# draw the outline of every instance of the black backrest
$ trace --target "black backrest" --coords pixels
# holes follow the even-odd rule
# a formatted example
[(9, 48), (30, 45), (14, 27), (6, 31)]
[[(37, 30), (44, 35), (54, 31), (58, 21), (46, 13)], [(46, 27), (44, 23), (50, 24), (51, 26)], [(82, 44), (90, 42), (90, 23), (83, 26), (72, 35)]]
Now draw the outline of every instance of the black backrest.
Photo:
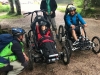
[(67, 31), (68, 27), (66, 20), (66, 13), (64, 16), (65, 28)]
[(38, 23), (38, 25), (41, 21), (45, 21), (47, 23), (47, 27), (51, 28), (50, 27), (50, 25), (48, 21), (46, 20), (45, 19), (43, 16), (39, 15), (38, 16), (37, 15), (31, 25), (31, 29), (34, 30), (35, 30), (37, 21)]

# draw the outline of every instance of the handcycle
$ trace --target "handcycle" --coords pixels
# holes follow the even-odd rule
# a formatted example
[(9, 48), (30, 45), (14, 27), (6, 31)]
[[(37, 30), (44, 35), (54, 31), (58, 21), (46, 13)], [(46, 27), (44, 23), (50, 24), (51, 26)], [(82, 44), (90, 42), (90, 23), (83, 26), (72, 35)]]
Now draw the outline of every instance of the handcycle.
[[(62, 40), (64, 42), (64, 46), (68, 48), (68, 52), (70, 57), (72, 53), (72, 51), (75, 51), (75, 50), (91, 50), (92, 49), (92, 50), (96, 54), (100, 52), (100, 38), (98, 36), (94, 36), (92, 39), (92, 40), (90, 40), (87, 38), (86, 32), (84, 28), (83, 25), (79, 25), (80, 28), (83, 28), (83, 30), (85, 34), (85, 38), (81, 35), (81, 31), (80, 31), (80, 34), (77, 35), (78, 39), (79, 39), (79, 44), (73, 45), (73, 43), (76, 41), (73, 38), (69, 31), (68, 31), (68, 27), (66, 21), (65, 21), (65, 16), (64, 16), (65, 26), (61, 25), (59, 26), (59, 29), (58, 28), (59, 42), (62, 43)], [(63, 38), (65, 38), (63, 39)], [(84, 40), (83, 40), (84, 39)], [(63, 40), (64, 40), (64, 41)]]
[[(39, 23), (44, 20), (48, 23), (46, 24), (50, 25), (48, 21), (44, 19), (44, 17), (43, 16), (38, 14), (40, 12), (44, 13), (43, 12), (45, 11), (41, 10), (36, 10), (36, 11), (24, 13), (24, 15), (29, 16), (27, 15), (31, 15), (31, 28), (27, 34), (25, 34), (26, 47), (29, 48), (28, 52), (29, 58), (29, 69), (32, 70), (33, 70), (34, 64), (35, 63), (45, 63), (50, 64), (55, 62), (59, 60), (62, 60), (65, 65), (69, 64), (69, 62), (70, 58), (69, 60), (68, 49), (65, 47), (63, 47), (63, 51), (59, 52), (57, 51), (56, 46), (56, 44), (53, 45), (54, 49), (58, 52), (56, 53), (53, 53), (48, 55), (48, 59), (44, 56), (43, 49), (40, 48), (37, 40), (38, 36), (37, 35), (41, 33), (37, 33), (37, 28), (39, 27)], [(33, 15), (36, 14), (35, 18), (34, 19), (33, 21)], [(46, 49), (50, 51), (48, 47), (45, 47)], [(47, 26), (49, 27), (51, 26)], [(51, 32), (52, 34), (52, 31)]]

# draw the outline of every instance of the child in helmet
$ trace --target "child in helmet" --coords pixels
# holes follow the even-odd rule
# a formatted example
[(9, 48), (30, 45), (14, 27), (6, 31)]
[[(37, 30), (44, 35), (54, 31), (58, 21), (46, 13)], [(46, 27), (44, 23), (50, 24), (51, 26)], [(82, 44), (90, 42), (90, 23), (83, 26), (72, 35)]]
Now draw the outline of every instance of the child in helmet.
[(37, 26), (36, 30), (38, 34), (37, 38), (38, 36), (38, 42), (41, 43), (42, 43), (43, 39), (44, 40), (50, 39), (49, 40), (45, 42), (51, 42), (53, 40), (53, 36), (51, 31), (49, 27), (48, 26), (46, 21), (40, 21), (39, 25), (39, 29)]

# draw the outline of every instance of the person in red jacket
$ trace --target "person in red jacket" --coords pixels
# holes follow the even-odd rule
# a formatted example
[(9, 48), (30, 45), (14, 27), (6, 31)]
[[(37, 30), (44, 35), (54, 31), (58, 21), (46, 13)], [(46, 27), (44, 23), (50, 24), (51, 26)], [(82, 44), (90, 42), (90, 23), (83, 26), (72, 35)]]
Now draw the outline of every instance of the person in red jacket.
[(53, 40), (53, 36), (51, 31), (49, 27), (47, 27), (47, 23), (45, 21), (41, 21), (39, 24), (39, 26), (36, 26), (37, 35), (37, 39), (38, 43), (49, 42), (55, 42)]

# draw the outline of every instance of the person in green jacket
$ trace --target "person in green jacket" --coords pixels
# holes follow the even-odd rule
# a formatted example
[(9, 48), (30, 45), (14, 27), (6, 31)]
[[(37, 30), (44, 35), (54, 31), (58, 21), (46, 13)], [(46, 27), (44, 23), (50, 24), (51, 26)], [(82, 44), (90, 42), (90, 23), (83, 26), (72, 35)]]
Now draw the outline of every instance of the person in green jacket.
[(44, 14), (43, 12), (44, 18), (48, 21), (50, 21), (51, 19), (52, 29), (54, 32), (55, 30), (56, 38), (58, 38), (57, 27), (55, 19), (56, 15), (55, 10), (56, 12), (57, 6), (56, 0), (41, 0), (40, 9), (45, 11), (44, 12)]
[(12, 28), (12, 33), (14, 38), (12, 42), (10, 42), (7, 46), (6, 45), (0, 53), (0, 59), (5, 61), (1, 62), (0, 63), (0, 71), (8, 72), (7, 73), (7, 75), (18, 75), (21, 71), (22, 73), (22, 71), (28, 64), (29, 59), (24, 52), (23, 43), (22, 43), (24, 32), (25, 34), (25, 30), (21, 28)]

